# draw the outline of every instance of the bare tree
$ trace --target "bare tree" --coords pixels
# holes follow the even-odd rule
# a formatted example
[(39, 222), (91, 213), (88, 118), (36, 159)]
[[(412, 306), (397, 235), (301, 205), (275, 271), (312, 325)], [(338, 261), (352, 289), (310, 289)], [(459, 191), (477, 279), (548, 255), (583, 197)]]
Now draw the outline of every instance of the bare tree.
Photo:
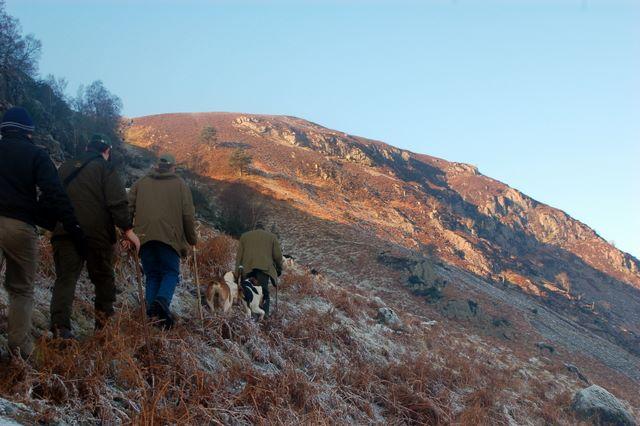
[(4, 0), (0, 0), (0, 77), (1, 89), (0, 98), (5, 99), (12, 103), (17, 103), (20, 99), (20, 95), (24, 90), (24, 86), (28, 83), (30, 78), (35, 78), (38, 68), (38, 62), (41, 51), (41, 42), (32, 35), (23, 35), (19, 21), (7, 14)]
[(238, 183), (229, 186), (220, 194), (217, 201), (220, 208), (219, 227), (231, 235), (238, 236), (247, 231), (254, 228), (256, 224), (266, 213), (266, 207), (264, 203), (252, 189), (248, 186)]
[(209, 162), (205, 160), (204, 154), (198, 153), (193, 153), (189, 158), (187, 165), (191, 171), (197, 174), (204, 175), (208, 172), (209, 168)]
[(122, 107), (122, 103), (119, 97), (108, 91), (101, 81), (95, 81), (88, 86), (81, 86), (76, 97), (73, 101), (74, 107), (79, 114), (75, 123), (79, 133), (79, 137), (76, 143), (78, 148), (89, 137), (91, 133), (98, 132), (106, 134), (114, 141), (118, 140), (118, 131), (121, 117), (120, 112)]

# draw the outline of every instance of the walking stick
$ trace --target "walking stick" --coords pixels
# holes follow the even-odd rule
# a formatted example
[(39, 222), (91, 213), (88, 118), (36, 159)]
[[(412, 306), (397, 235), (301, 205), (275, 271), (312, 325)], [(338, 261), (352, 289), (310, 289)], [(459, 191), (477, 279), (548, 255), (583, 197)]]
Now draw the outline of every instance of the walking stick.
[(135, 264), (136, 274), (136, 278), (138, 290), (138, 294), (140, 301), (141, 315), (142, 325), (146, 324), (146, 302), (142, 285), (142, 274), (140, 262), (138, 253), (134, 247), (133, 251), (133, 255)]
[(239, 264), (238, 269), (237, 287), (238, 289), (238, 297), (243, 298), (244, 298), (244, 294), (242, 286), (243, 266)]
[(198, 314), (200, 318), (201, 325), (204, 329), (204, 320), (201, 301), (201, 296), (199, 280), (197, 260), (197, 253), (196, 246), (193, 246), (193, 258), (194, 270), (195, 280), (197, 291), (197, 302)]
[(275, 313), (278, 314), (278, 287), (277, 278), (273, 281), (276, 283), (275, 288)]
[(135, 264), (137, 285), (138, 289), (138, 293), (140, 301), (141, 317), (141, 324), (144, 330), (144, 335), (146, 350), (148, 368), (151, 365), (150, 352), (151, 351), (149, 330), (147, 322), (146, 313), (146, 302), (142, 285), (142, 268), (140, 262), (138, 251), (133, 247), (133, 256)]

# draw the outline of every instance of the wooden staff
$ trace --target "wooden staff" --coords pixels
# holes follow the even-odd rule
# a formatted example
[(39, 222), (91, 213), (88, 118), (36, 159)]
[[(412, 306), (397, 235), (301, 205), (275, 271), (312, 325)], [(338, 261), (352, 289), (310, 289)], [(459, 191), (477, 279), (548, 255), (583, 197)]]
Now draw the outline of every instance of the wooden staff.
[(134, 247), (133, 251), (133, 255), (135, 264), (137, 287), (138, 287), (138, 293), (140, 301), (141, 315), (142, 324), (146, 324), (146, 302), (143, 288), (142, 283), (142, 272), (138, 253)]
[(133, 246), (133, 256), (135, 264), (137, 286), (138, 288), (138, 293), (140, 301), (141, 319), (141, 324), (143, 328), (146, 350), (147, 367), (151, 367), (151, 361), (150, 357), (151, 353), (150, 338), (150, 333), (146, 313), (146, 302), (142, 282), (142, 269), (138, 252)]
[(199, 277), (198, 273), (197, 254), (196, 246), (193, 246), (193, 258), (194, 270), (195, 280), (197, 291), (197, 299), (198, 315), (199, 315), (202, 327), (204, 328), (204, 320), (201, 299), (201, 295)]

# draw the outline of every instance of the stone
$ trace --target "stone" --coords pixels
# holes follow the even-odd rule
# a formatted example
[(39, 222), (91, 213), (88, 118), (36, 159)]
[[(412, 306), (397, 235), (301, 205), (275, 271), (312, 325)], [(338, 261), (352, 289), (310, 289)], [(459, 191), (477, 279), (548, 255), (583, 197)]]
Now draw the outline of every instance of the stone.
[(576, 393), (572, 404), (572, 408), (581, 419), (585, 420), (590, 419), (596, 424), (601, 425), (626, 426), (637, 426), (637, 423), (629, 412), (617, 398), (605, 389), (596, 385), (592, 385)]
[(22, 418), (35, 416), (35, 414), (32, 409), (21, 403), (15, 402), (10, 401), (0, 397), (0, 425), (8, 425), (21, 424), (16, 422), (12, 423), (14, 420), (11, 418), (16, 417), (22, 417)]
[(464, 300), (454, 299), (452, 300), (448, 300), (440, 306), (441, 310), (446, 317), (450, 319), (461, 320), (470, 320), (479, 315), (479, 308), (477, 302), (470, 300)]
[(590, 382), (586, 376), (584, 376), (576, 366), (572, 364), (565, 363), (564, 365), (567, 370), (576, 374), (578, 378), (584, 382), (589, 386)]
[(399, 330), (403, 328), (403, 324), (401, 320), (395, 312), (391, 308), (385, 307), (380, 307), (378, 311), (376, 319), (377, 319), (379, 323), (383, 324), (394, 330)]
[(536, 345), (540, 350), (541, 352), (545, 350), (546, 350), (550, 353), (548, 354), (552, 354), (555, 352), (555, 348), (551, 345), (545, 342), (537, 342)]

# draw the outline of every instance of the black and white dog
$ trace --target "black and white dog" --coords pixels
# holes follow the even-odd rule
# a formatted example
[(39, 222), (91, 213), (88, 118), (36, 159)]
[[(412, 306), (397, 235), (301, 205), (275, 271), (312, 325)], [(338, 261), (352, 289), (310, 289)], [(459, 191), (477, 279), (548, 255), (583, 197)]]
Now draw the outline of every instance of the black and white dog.
[(246, 316), (250, 318), (252, 313), (258, 314), (260, 320), (264, 319), (265, 312), (260, 306), (263, 296), (262, 288), (259, 286), (254, 278), (247, 278), (241, 281), (241, 289), (243, 296)]

